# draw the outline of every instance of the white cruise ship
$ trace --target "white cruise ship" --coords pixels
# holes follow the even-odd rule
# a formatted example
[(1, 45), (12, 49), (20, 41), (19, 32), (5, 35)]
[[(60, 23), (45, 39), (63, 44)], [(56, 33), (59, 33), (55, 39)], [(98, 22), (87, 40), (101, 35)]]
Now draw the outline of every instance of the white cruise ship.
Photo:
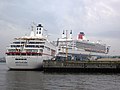
[(54, 57), (52, 56), (55, 56), (56, 50), (56, 46), (47, 39), (47, 35), (44, 34), (45, 30), (41, 24), (38, 24), (38, 26), (36, 26), (36, 28), (35, 32), (32, 26), (32, 30), (30, 36), (24, 36), (19, 38), (15, 38), (13, 42), (7, 47), (6, 58), (6, 62), (7, 66), (11, 69), (37, 69), (42, 68), (43, 62), (43, 60), (48, 60)]
[(106, 55), (107, 54), (108, 54), (110, 46), (108, 46), (105, 44), (103, 44), (99, 42), (92, 42), (86, 39), (84, 32), (80, 32), (75, 40), (74, 38), (73, 40), (72, 33), (72, 29), (68, 34), (68, 30), (65, 31), (67, 32), (63, 31), (62, 36), (61, 38), (58, 38), (58, 40), (54, 42), (57, 46), (57, 56), (64, 56), (62, 57), (72, 56), (70, 57), (74, 60), (93, 60), (98, 59), (98, 58)]

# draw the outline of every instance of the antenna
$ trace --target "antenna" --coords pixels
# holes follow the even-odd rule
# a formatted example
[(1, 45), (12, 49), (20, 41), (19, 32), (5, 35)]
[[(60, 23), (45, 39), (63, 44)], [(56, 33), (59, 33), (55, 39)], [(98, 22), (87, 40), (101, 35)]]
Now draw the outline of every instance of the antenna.
[(64, 39), (66, 35), (65, 36), (65, 31), (63, 29), (62, 35), (62, 39)]
[(31, 31), (30, 36), (33, 37), (35, 36), (34, 29), (35, 23), (33, 22), (31, 26)]
[(31, 29), (33, 32), (33, 26), (31, 24)]
[(47, 31), (47, 29), (44, 29), (44, 31)]
[(31, 23), (36, 26), (37, 24), (34, 22)]
[(68, 58), (68, 45), (67, 41), (68, 37), (68, 30), (66, 30), (66, 62)]
[(70, 39), (72, 39), (72, 30), (70, 30), (70, 34), (68, 35), (70, 35)]

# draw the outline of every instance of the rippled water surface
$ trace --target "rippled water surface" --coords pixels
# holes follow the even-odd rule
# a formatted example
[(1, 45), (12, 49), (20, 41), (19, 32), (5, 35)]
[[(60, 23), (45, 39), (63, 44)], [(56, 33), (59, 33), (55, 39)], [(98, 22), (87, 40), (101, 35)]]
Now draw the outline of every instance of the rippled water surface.
[(6, 67), (5, 63), (0, 63), (0, 90), (120, 90), (120, 74), (109, 74), (91, 73), (45, 73), (41, 71), (11, 71)]

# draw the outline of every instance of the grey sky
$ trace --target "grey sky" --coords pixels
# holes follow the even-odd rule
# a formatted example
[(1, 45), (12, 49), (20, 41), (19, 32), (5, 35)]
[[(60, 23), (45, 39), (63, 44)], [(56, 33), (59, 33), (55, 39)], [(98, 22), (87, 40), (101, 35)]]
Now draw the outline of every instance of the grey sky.
[(66, 29), (70, 30), (72, 29), (75, 35), (81, 31), (85, 32), (87, 38), (91, 40), (91, 41), (102, 40), (102, 42), (112, 46), (111, 47), (110, 54), (116, 55), (120, 55), (120, 47), (119, 49), (120, 44), (119, 40), (120, 36), (120, 0), (0, 0), (0, 56), (4, 56), (6, 46), (12, 41), (14, 37), (22, 36), (26, 34), (29, 34), (30, 30), (30, 24), (33, 22), (38, 23), (42, 23), (48, 31), (48, 33), (49, 33), (53, 34), (49, 37), (52, 39), (58, 37), (60, 33), (63, 29), (66, 30)]

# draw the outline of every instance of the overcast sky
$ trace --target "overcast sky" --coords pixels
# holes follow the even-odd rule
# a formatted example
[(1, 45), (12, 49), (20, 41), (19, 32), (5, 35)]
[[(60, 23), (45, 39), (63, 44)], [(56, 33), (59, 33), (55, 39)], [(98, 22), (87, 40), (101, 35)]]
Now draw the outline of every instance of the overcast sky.
[(102, 42), (107, 44), (111, 46), (110, 54), (113, 55), (120, 55), (120, 0), (0, 0), (0, 57), (5, 56), (6, 46), (8, 46), (11, 41), (12, 43), (13, 38), (16, 37), (25, 35), (30, 33), (30, 26), (33, 22), (38, 23), (42, 23), (45, 28), (47, 29), (51, 36), (50, 35), (51, 40), (59, 37), (63, 29), (66, 30), (72, 30), (76, 38), (76, 36), (80, 31), (84, 31), (86, 36), (90, 41), (94, 41), (101, 40)]

